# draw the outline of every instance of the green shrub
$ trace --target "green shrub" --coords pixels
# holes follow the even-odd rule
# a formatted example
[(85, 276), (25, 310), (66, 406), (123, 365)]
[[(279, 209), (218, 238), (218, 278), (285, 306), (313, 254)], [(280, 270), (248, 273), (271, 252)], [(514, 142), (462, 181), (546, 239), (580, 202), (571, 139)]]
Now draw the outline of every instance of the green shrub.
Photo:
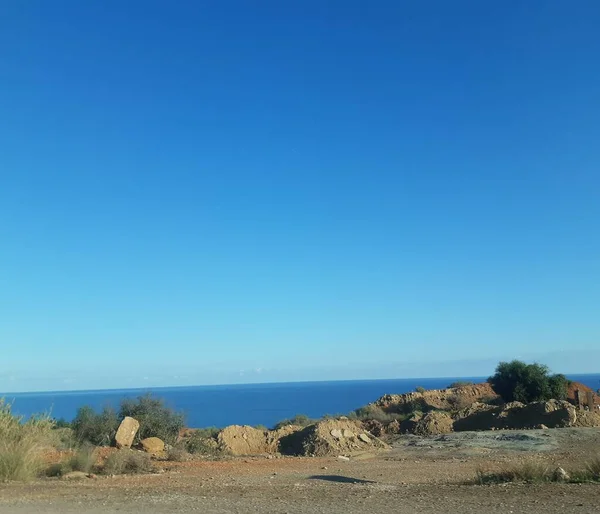
[(567, 399), (568, 380), (562, 375), (550, 375), (548, 367), (537, 363), (529, 364), (515, 360), (511, 362), (502, 362), (497, 366), (495, 374), (488, 380), (495, 392), (506, 402), (518, 401), (524, 403), (554, 399)]
[(425, 388), (421, 386), (417, 386), (415, 389), (415, 392), (419, 393), (423, 393), (427, 390)]
[(461, 388), (470, 386), (474, 385), (474, 383), (470, 381), (454, 381), (456, 382), (452, 382), (448, 387), (449, 388)]
[(157, 437), (169, 444), (174, 444), (178, 437), (180, 431), (184, 426), (184, 416), (176, 412), (165, 406), (163, 400), (158, 398), (154, 398), (150, 394), (138, 397), (136, 400), (129, 399), (123, 400), (120, 411), (120, 418), (122, 419), (127, 416), (135, 418), (140, 424), (140, 428), (136, 436), (138, 442), (142, 439), (149, 437)]
[(296, 414), (293, 418), (289, 419), (285, 419), (279, 422), (275, 425), (274, 430), (284, 427), (288, 425), (295, 425), (305, 427), (316, 422), (304, 414)]
[(109, 455), (105, 462), (103, 469), (104, 474), (112, 475), (142, 473), (147, 473), (155, 471), (149, 454), (138, 451), (126, 449), (121, 449)]
[(84, 406), (78, 409), (76, 416), (71, 424), (73, 430), (78, 441), (82, 442), (87, 442), (97, 446), (108, 446), (112, 444), (115, 435), (120, 423), (120, 421), (115, 411), (109, 407), (105, 407), (100, 413), (96, 413), (91, 406)]
[(22, 417), (12, 415), (11, 406), (0, 399), (0, 481), (17, 480), (30, 480), (40, 474), (44, 466), (43, 451), (53, 446), (56, 441), (52, 421), (48, 416), (34, 417), (24, 421)]
[(185, 440), (184, 445), (185, 450), (190, 454), (211, 455), (213, 456), (221, 453), (218, 447), (216, 437), (218, 433), (217, 429), (216, 432), (212, 429), (206, 429), (202, 430), (198, 430), (193, 433)]
[(396, 413), (387, 413), (380, 407), (376, 405), (370, 404), (359, 408), (354, 411), (352, 416), (362, 421), (371, 420), (375, 420), (383, 423), (387, 423), (396, 420), (403, 420), (406, 416)]

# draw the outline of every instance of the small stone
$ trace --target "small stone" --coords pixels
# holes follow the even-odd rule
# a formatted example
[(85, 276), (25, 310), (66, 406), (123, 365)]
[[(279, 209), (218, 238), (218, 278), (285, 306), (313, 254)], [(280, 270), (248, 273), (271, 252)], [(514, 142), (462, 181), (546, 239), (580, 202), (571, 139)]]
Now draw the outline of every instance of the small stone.
[(325, 466), (324, 466), (320, 469), (325, 470), (329, 469)]
[(347, 438), (351, 438), (355, 437), (355, 435), (352, 431), (347, 429), (343, 429), (342, 433), (343, 437)]
[(362, 433), (360, 434), (359, 434), (358, 438), (362, 441), (366, 443), (371, 443), (371, 440), (366, 434)]
[(555, 480), (559, 482), (565, 482), (570, 480), (570, 475), (561, 467), (557, 467), (553, 475), (554, 480)]
[(84, 472), (80, 471), (73, 471), (68, 473), (67, 473), (62, 476), (62, 479), (67, 480), (75, 480), (86, 479), (88, 478), (88, 474)]
[(332, 429), (330, 432), (331, 436), (335, 438), (337, 440), (342, 439), (344, 436), (341, 430), (339, 429)]
[(338, 460), (343, 461), (350, 461), (350, 458), (349, 457), (340, 455), (339, 457), (338, 455)]

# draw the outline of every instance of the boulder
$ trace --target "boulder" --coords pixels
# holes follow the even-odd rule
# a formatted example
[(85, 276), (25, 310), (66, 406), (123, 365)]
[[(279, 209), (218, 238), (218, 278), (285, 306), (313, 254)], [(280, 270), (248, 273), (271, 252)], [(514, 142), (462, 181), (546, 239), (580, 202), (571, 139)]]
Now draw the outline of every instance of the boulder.
[(150, 454), (154, 456), (162, 456), (165, 451), (165, 444), (160, 438), (156, 437), (150, 437), (142, 440), (141, 443), (142, 448), (145, 452)]
[(140, 424), (136, 419), (127, 416), (123, 420), (120, 425), (115, 436), (115, 442), (117, 448), (130, 448), (132, 444), (139, 429)]

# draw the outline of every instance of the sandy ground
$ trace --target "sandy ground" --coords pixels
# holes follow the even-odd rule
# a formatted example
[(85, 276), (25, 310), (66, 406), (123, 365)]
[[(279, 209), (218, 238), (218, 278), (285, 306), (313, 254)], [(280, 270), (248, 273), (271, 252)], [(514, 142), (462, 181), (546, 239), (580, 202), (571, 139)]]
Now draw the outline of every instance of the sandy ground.
[(47, 479), (28, 484), (0, 484), (0, 513), (29, 514), (37, 513), (146, 514), (199, 512), (206, 513), (363, 513), (367, 512), (422, 513), (566, 513), (600, 513), (600, 485), (564, 485), (560, 484), (530, 485), (517, 484), (488, 486), (466, 485), (480, 467), (491, 469), (526, 460), (538, 459), (552, 466), (570, 467), (600, 452), (600, 429), (558, 429), (542, 431), (461, 433), (428, 438), (400, 437), (389, 452), (357, 455), (348, 462), (334, 458), (241, 458), (212, 462), (165, 463), (165, 472), (161, 474), (92, 479), (76, 482)]

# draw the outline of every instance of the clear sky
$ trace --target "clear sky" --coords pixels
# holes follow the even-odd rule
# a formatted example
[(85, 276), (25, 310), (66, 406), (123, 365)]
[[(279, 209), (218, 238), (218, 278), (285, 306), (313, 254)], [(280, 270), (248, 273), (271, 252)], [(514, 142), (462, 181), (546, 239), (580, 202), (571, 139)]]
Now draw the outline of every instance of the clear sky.
[(10, 0), (0, 4), (0, 391), (41, 390), (293, 380), (485, 375), (500, 358), (538, 359), (563, 372), (600, 372), (600, 2), (290, 0), (286, 1)]

